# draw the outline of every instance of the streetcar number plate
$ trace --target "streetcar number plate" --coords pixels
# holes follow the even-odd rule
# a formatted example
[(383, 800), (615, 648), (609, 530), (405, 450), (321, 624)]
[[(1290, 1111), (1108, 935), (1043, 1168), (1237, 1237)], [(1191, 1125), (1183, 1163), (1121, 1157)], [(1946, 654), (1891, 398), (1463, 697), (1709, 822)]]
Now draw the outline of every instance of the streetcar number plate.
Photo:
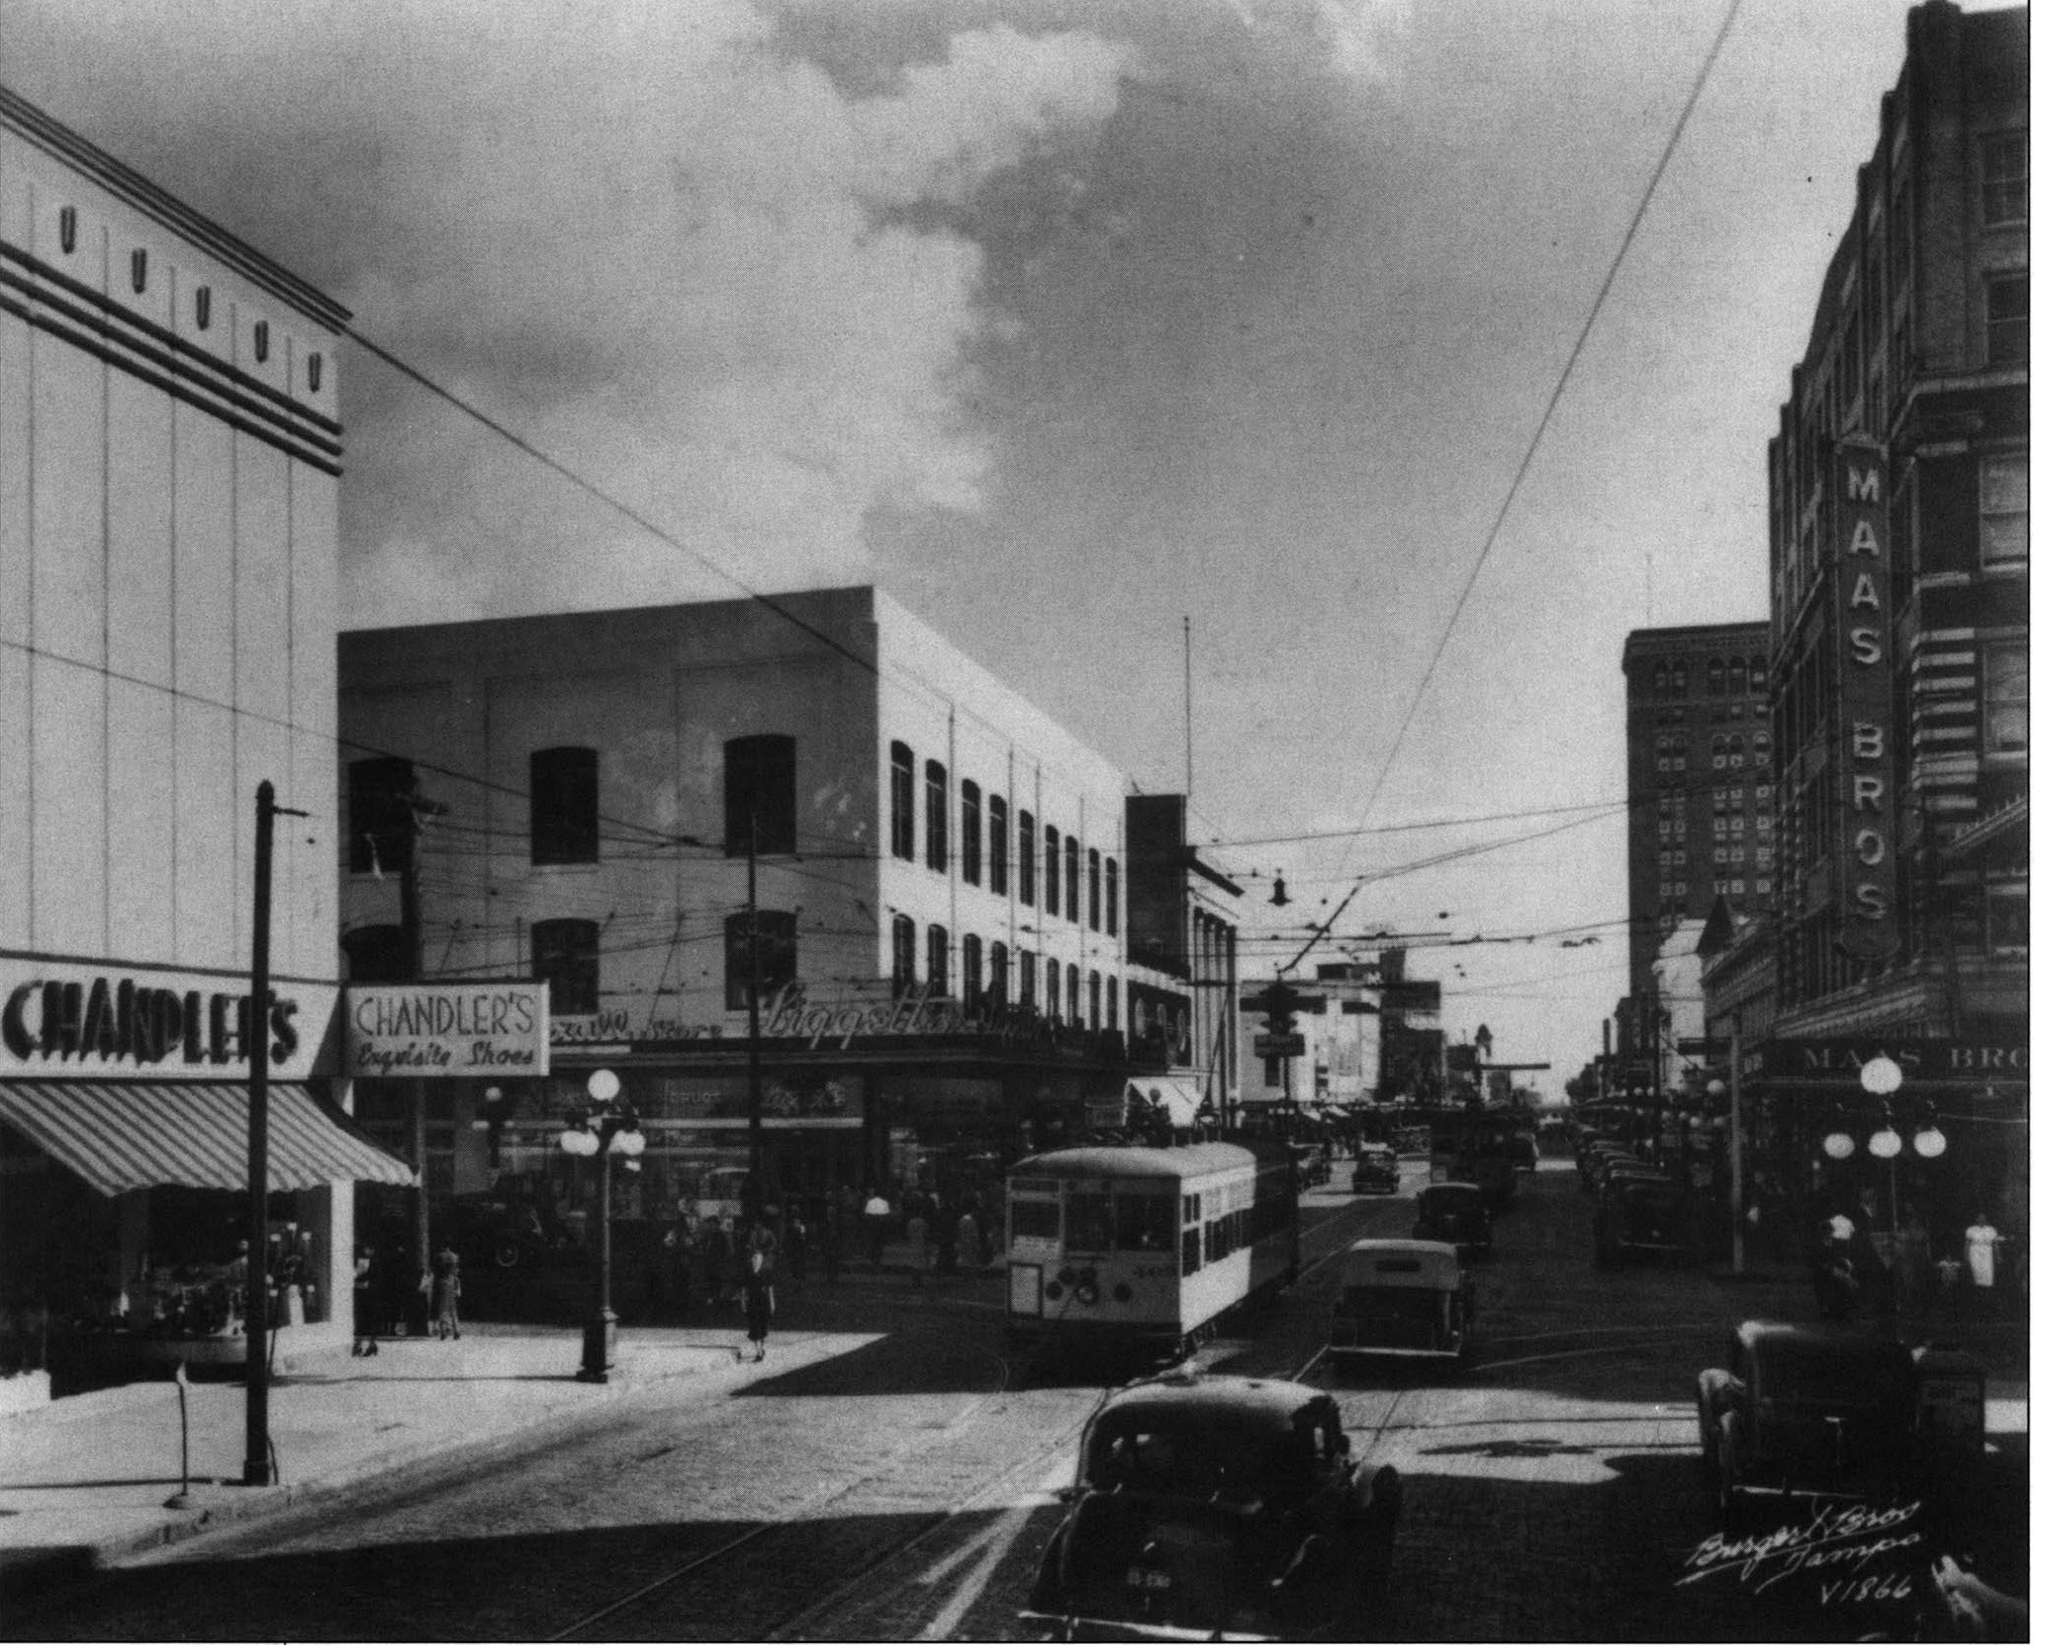
[(1172, 1580), (1169, 1573), (1159, 1570), (1142, 1567), (1130, 1567), (1127, 1576), (1127, 1585), (1150, 1591), (1168, 1591), (1172, 1586)]

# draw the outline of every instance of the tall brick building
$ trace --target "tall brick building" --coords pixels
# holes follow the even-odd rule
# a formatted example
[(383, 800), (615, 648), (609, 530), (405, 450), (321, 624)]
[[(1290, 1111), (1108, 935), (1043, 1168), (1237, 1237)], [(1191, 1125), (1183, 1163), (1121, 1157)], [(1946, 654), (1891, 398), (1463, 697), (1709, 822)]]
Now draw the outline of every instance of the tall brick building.
[(1968, 14), (1941, 0), (1910, 11), (1905, 66), (1883, 103), (1876, 149), (1858, 171), (1854, 212), (1827, 269), (1816, 315), (1768, 453), (1772, 738), (1780, 806), (1774, 925), (1778, 1040), (1915, 1045), (1925, 1078), (1911, 1083), (1912, 1100), (1934, 1102), (1952, 1139), (1948, 1164), (1966, 1214), (1974, 1197), (1995, 1217), (2025, 1183), (2027, 944), (2028, 25), (2026, 8)]
[(1627, 692), (1628, 862), (1630, 935), (1628, 992), (1633, 996), (1651, 989), (1651, 965), (1667, 936), (1681, 921), (1705, 919), (1719, 895), (1734, 913), (1768, 906), (1772, 889), (1774, 805), (1772, 750), (1766, 693), (1768, 630), (1763, 622), (1635, 630), (1626, 638), (1622, 660)]

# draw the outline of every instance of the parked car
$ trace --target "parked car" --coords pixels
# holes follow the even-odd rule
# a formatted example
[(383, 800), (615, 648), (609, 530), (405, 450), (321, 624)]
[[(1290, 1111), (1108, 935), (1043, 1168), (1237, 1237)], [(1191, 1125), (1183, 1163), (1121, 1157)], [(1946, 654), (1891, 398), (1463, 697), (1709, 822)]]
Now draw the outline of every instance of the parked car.
[(1330, 1355), (1350, 1358), (1384, 1356), (1461, 1360), (1468, 1351), (1474, 1308), (1474, 1286), (1453, 1244), (1419, 1240), (1368, 1239), (1355, 1242), (1342, 1256), (1339, 1294), (1332, 1310)]
[(1536, 1135), (1530, 1132), (1518, 1131), (1511, 1136), (1509, 1143), (1509, 1156), (1516, 1169), (1534, 1174), (1538, 1168), (1539, 1150)]
[(505, 1270), (538, 1267), (576, 1249), (576, 1240), (537, 1204), (518, 1202), (489, 1193), (453, 1195), (441, 1210), (437, 1235), (457, 1249), (466, 1270), (474, 1274), (487, 1267)]
[(1822, 1501), (1862, 1501), (1882, 1508), (1921, 1499), (1928, 1481), (1919, 1411), (1919, 1380), (1914, 1350), (1891, 1338), (1752, 1319), (1734, 1330), (1728, 1366), (1703, 1370), (1698, 1379), (1699, 1432), (1704, 1469), (1725, 1530), (1741, 1530), (1752, 1509), (1778, 1505), (1793, 1514), (1805, 1514)]
[(1383, 1145), (1373, 1145), (1360, 1153), (1353, 1167), (1351, 1185), (1353, 1193), (1369, 1193), (1392, 1194), (1398, 1191), (1399, 1166), (1397, 1157), (1391, 1148)]
[(1430, 1184), (1417, 1194), (1413, 1238), (1452, 1244), (1463, 1255), (1486, 1255), (1492, 1251), (1493, 1236), (1491, 1211), (1486, 1195), (1475, 1183), (1444, 1182)]
[(1688, 1189), (1674, 1179), (1646, 1167), (1613, 1171), (1601, 1189), (1594, 1219), (1595, 1263), (1603, 1268), (1617, 1266), (1629, 1255), (1695, 1256), (1700, 1250), (1693, 1199)]
[(1022, 1616), (1064, 1637), (1235, 1638), (1367, 1637), (1387, 1585), (1401, 1501), (1397, 1471), (1354, 1456), (1333, 1397), (1295, 1382), (1211, 1376), (1183, 1370), (1128, 1386), (1104, 1403), (1085, 1431), (1066, 1516), (1045, 1551)]
[(1321, 1146), (1308, 1144), (1294, 1144), (1293, 1149), (1296, 1161), (1298, 1183), (1303, 1189), (1327, 1185), (1330, 1176), (1331, 1163)]

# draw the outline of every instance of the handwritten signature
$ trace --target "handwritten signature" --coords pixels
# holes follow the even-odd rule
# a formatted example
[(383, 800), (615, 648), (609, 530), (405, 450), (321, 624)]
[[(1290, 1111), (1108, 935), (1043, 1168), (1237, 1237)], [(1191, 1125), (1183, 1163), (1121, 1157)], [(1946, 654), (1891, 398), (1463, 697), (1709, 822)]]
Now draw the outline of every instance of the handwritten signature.
[[(1914, 1526), (1920, 1503), (1885, 1505), (1818, 1506), (1811, 1518), (1773, 1528), (1760, 1535), (1732, 1538), (1716, 1534), (1703, 1539), (1687, 1558), (1687, 1573), (1674, 1584), (1682, 1587), (1715, 1576), (1732, 1575), (1746, 1592), (1762, 1595), (1793, 1576), (1823, 1577), (1822, 1603), (1852, 1595), (1855, 1579), (1896, 1552), (1919, 1546), (1923, 1535)], [(1865, 1591), (1872, 1598), (1876, 1584)]]

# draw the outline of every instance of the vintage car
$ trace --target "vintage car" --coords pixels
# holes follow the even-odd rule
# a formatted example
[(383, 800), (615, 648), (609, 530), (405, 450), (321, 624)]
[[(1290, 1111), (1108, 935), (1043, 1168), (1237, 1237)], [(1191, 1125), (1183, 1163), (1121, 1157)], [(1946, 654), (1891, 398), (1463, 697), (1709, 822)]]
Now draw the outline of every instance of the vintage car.
[(1735, 1328), (1728, 1366), (1703, 1370), (1698, 1380), (1698, 1415), (1703, 1468), (1726, 1531), (1741, 1531), (1756, 1510), (1783, 1509), (1786, 1516), (1810, 1513), (1824, 1501), (1862, 1502), (1881, 1510), (1918, 1501), (1928, 1484), (1916, 1351), (1891, 1338), (1755, 1319)]
[(1689, 1257), (1699, 1254), (1697, 1223), (1691, 1192), (1675, 1179), (1648, 1167), (1614, 1170), (1602, 1186), (1594, 1218), (1595, 1265), (1614, 1268), (1631, 1255)]
[(1473, 1283), (1453, 1245), (1423, 1240), (1368, 1239), (1355, 1242), (1342, 1256), (1339, 1293), (1332, 1312), (1329, 1351), (1334, 1358), (1405, 1357), (1460, 1361), (1468, 1351), (1474, 1308)]
[(1378, 1610), (1390, 1567), (1401, 1499), (1396, 1470), (1354, 1456), (1333, 1397), (1297, 1383), (1179, 1371), (1131, 1385), (1108, 1399), (1086, 1429), (1065, 1519), (1047, 1547), (1022, 1616), (1061, 1637), (1201, 1639), (1361, 1638)]
[(1539, 1149), (1536, 1134), (1526, 1131), (1516, 1131), (1509, 1141), (1509, 1156), (1517, 1169), (1533, 1174), (1537, 1171), (1539, 1162)]
[(1493, 1244), (1492, 1212), (1485, 1193), (1477, 1184), (1462, 1182), (1441, 1182), (1428, 1185), (1416, 1196), (1416, 1218), (1412, 1233), (1414, 1239), (1447, 1243), (1456, 1247), (1463, 1256), (1490, 1255)]
[(1332, 1162), (1320, 1146), (1311, 1144), (1294, 1144), (1292, 1148), (1296, 1163), (1297, 1180), (1303, 1189), (1324, 1186), (1329, 1182)]
[(1391, 1148), (1383, 1145), (1371, 1145), (1358, 1155), (1352, 1170), (1351, 1187), (1353, 1193), (1398, 1193), (1399, 1160)]

